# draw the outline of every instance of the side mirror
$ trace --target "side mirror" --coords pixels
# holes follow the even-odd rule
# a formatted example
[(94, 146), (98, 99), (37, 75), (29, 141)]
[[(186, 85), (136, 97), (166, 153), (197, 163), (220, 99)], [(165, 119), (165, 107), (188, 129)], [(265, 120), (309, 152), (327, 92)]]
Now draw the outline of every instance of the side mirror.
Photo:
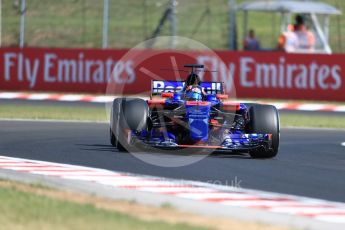
[(174, 94), (175, 93), (168, 92), (164, 92), (160, 95), (164, 98), (173, 98)]
[(223, 99), (228, 99), (228, 95), (226, 94), (218, 94), (216, 95), (217, 99), (221, 100), (221, 99), (225, 100)]

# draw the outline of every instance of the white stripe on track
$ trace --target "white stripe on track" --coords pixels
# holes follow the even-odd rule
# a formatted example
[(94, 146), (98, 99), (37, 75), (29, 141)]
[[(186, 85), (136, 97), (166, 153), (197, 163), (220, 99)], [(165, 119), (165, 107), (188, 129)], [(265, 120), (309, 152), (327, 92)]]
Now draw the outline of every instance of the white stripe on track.
[(14, 99), (24, 94), (22, 93), (7, 92), (4, 92), (0, 93), (0, 99)]
[(90, 179), (113, 179), (111, 178), (118, 180), (140, 180), (143, 178), (133, 177), (135, 176), (130, 176), (119, 173), (110, 173), (109, 175), (101, 176), (93, 176), (85, 175), (81, 172), (79, 175), (69, 176), (68, 177), (68, 178), (75, 179), (85, 180)]
[(187, 193), (191, 192), (196, 193), (194, 192), (203, 193), (216, 192), (217, 190), (202, 188), (192, 187), (192, 188), (188, 186), (187, 187), (179, 186), (173, 187), (175, 186), (172, 186), (168, 187), (141, 187), (137, 189), (139, 190), (148, 192), (161, 193), (175, 193), (173, 194), (182, 193)]
[(345, 112), (345, 106), (338, 106), (333, 110), (336, 112)]
[(327, 207), (329, 208), (315, 207), (301, 207), (303, 208), (295, 207), (274, 207), (270, 209), (270, 211), (282, 213), (295, 214), (299, 214), (303, 213), (303, 215), (316, 215), (319, 213), (327, 213), (340, 212), (345, 214), (345, 209), (343, 208), (335, 208)]
[(218, 202), (221, 204), (230, 206), (249, 207), (247, 206), (254, 207), (258, 207), (258, 208), (266, 206), (268, 207), (287, 206), (295, 206), (300, 205), (302, 204), (296, 201), (274, 201), (260, 200), (260, 198), (256, 199), (258, 200), (238, 200), (224, 201)]
[(51, 95), (52, 94), (45, 94), (42, 93), (38, 94), (30, 94), (27, 99), (30, 100), (48, 100)]
[(114, 99), (114, 97), (108, 96), (97, 96), (93, 98), (90, 102), (99, 103), (103, 103), (112, 102)]
[(226, 193), (222, 192), (210, 193), (200, 193), (194, 192), (196, 193), (191, 192), (189, 193), (179, 193), (175, 195), (182, 198), (196, 199), (198, 200), (217, 199), (260, 199), (257, 197), (252, 195), (237, 193)]
[(49, 167), (47, 166), (42, 166), (38, 164), (30, 163), (14, 162), (0, 162), (0, 168), (9, 167), (15, 167), (13, 166), (20, 167), (35, 167), (33, 166), (40, 167)]
[(286, 108), (288, 104), (286, 103), (272, 103), (272, 105), (273, 105), (279, 110)]
[(109, 179), (97, 180), (97, 183), (114, 186), (117, 187), (136, 187), (155, 186), (157, 187), (162, 186), (171, 186), (171, 182), (168, 182), (156, 180), (151, 180), (140, 178), (139, 179), (123, 180), (113, 179)]
[(59, 101), (80, 101), (86, 96), (82, 95), (65, 95), (61, 96), (58, 100)]
[(303, 105), (299, 105), (297, 108), (297, 110), (308, 111), (315, 111), (322, 110), (326, 107), (324, 105), (318, 104), (301, 104)]
[(317, 221), (318, 220), (327, 222), (338, 223), (345, 223), (345, 216), (337, 215), (322, 215), (314, 217)]
[(41, 167), (33, 166), (5, 166), (1, 168), (8, 169), (22, 171), (39, 172), (59, 171), (63, 172), (72, 171), (78, 171), (78, 169), (70, 169), (61, 167), (45, 166), (39, 166)]

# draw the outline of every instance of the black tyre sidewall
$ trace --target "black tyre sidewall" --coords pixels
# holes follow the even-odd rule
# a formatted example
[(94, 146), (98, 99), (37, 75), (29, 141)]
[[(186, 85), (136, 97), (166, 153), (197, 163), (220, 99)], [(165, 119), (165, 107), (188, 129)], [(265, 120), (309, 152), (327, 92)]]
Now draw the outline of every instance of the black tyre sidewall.
[(251, 133), (268, 134), (272, 134), (272, 150), (268, 150), (266, 151), (262, 149), (258, 150), (250, 151), (250, 155), (255, 158), (271, 158), (276, 156), (278, 152), (279, 148), (280, 136), (280, 125), (279, 114), (276, 108), (272, 105), (268, 105), (252, 104), (249, 108), (249, 113), (250, 121), (248, 125), (248, 128)]
[(141, 131), (147, 129), (147, 118), (149, 114), (149, 109), (147, 104), (145, 100), (138, 98), (118, 98), (113, 101), (113, 105), (111, 113), (111, 128), (110, 137), (112, 144), (114, 141), (116, 147), (121, 151), (127, 151), (130, 147), (128, 144), (128, 132), (125, 130), (134, 130)]
[(110, 141), (113, 146), (118, 148), (121, 151), (125, 151), (125, 149), (118, 140), (119, 140), (119, 136), (121, 135), (121, 113), (122, 101), (125, 99), (123, 98), (115, 98), (113, 102), (110, 119)]

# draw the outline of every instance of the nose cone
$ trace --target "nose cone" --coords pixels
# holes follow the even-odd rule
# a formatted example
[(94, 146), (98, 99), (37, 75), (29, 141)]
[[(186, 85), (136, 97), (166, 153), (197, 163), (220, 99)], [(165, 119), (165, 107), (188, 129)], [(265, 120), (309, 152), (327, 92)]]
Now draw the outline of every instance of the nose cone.
[(181, 94), (175, 93), (173, 96), (173, 100), (175, 101), (179, 101), (183, 98), (181, 98)]
[(213, 95), (211, 94), (206, 96), (206, 100), (209, 102), (214, 103), (218, 102), (216, 95)]
[(208, 123), (209, 119), (210, 107), (211, 106), (209, 102), (187, 102), (186, 105), (187, 114), (189, 127), (190, 137), (191, 141), (196, 142), (203, 141), (201, 142), (206, 142), (208, 139), (208, 130), (209, 128)]

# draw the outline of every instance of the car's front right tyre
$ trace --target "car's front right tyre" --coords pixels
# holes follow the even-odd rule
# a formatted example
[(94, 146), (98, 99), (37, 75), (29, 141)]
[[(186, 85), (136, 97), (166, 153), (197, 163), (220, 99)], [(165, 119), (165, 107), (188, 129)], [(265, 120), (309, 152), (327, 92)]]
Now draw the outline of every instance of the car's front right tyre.
[(147, 104), (145, 100), (138, 98), (116, 98), (113, 102), (111, 113), (110, 122), (110, 140), (111, 144), (119, 149), (119, 151), (126, 151), (130, 147), (128, 141), (128, 132), (135, 131), (140, 131), (147, 130), (147, 122), (149, 114), (149, 109)]

